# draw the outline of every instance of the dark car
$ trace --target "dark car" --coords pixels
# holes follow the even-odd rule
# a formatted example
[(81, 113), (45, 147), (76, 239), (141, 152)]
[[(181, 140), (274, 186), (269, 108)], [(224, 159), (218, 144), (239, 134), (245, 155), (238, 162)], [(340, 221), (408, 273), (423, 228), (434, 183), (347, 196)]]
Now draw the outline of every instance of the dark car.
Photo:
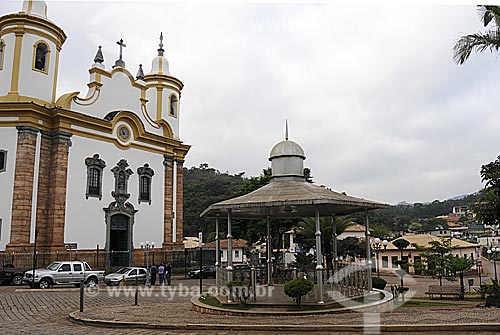
[[(202, 278), (216, 278), (216, 268), (212, 266), (207, 266), (202, 268)], [(200, 271), (198, 268), (197, 270), (193, 270), (188, 272), (188, 277), (193, 279), (196, 278), (200, 278)]]
[(2, 283), (6, 283), (14, 285), (20, 285), (24, 282), (23, 281), (24, 272), (30, 268), (14, 268), (11, 264), (7, 264), (2, 261), (0, 261), (0, 282)]

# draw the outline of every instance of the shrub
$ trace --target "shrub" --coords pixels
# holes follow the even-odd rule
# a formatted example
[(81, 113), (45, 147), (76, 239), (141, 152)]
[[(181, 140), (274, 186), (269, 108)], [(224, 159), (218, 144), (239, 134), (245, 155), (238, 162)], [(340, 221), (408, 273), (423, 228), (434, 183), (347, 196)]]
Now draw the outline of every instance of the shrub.
[(382, 290), (386, 287), (387, 281), (382, 278), (378, 277), (373, 277), (372, 280), (372, 285), (374, 289), (378, 289)]
[(294, 298), (297, 305), (300, 306), (301, 301), (301, 297), (309, 293), (312, 289), (314, 285), (311, 281), (303, 278), (296, 278), (296, 279), (286, 282), (284, 287), (284, 291), (287, 296)]

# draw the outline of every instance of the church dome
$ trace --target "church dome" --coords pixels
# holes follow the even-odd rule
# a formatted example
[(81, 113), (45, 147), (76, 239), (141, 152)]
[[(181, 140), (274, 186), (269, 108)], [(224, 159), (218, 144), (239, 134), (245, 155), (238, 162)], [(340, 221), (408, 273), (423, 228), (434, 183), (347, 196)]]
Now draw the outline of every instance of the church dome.
[(148, 74), (153, 75), (157, 74), (162, 75), (166, 75), (170, 76), (169, 68), (169, 64), (168, 60), (164, 57), (163, 40), (163, 35), (161, 32), (160, 38), (160, 42), (158, 52), (158, 56), (153, 59), (151, 72)]
[(47, 19), (47, 7), (46, 2), (42, 1), (25, 0), (23, 3), (22, 7), (22, 11), (29, 15), (36, 16), (46, 19)]
[(157, 74), (166, 75), (170, 75), (169, 68), (169, 63), (167, 59), (162, 56), (158, 56), (153, 60), (152, 64), (152, 68), (150, 74), (150, 75)]
[(293, 141), (287, 140), (277, 143), (272, 149), (270, 155), (269, 160), (272, 160), (273, 158), (285, 156), (295, 156), (300, 157), (305, 160), (305, 155), (303, 150), (300, 145)]

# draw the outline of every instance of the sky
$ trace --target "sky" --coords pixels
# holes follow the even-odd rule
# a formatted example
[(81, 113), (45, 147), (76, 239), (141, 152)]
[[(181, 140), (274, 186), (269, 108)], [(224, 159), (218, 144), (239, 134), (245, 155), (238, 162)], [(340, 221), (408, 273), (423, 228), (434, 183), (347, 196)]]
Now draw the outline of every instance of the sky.
[[(356, 5), (338, 2), (309, 4), (301, 2), (287, 3), (187, 1), (183, 2), (135, 1), (47, 1), (49, 19), (62, 27), (68, 37), (61, 53), (57, 96), (72, 91), (86, 92), (88, 73), (98, 46), (102, 44), (106, 68), (110, 68), (118, 57), (116, 41), (122, 38), (127, 45), (123, 56), (127, 68), (133, 75), (142, 63), (147, 74), (157, 53), (160, 31), (164, 34), (165, 54), (170, 64), (170, 72), (185, 84), (180, 102), (181, 140), (192, 147), (186, 158), (185, 167), (206, 163), (222, 172), (234, 174), (244, 172), (247, 177), (259, 175), (270, 164), (268, 158), (273, 145), (284, 139), (286, 118), (289, 125), (289, 138), (303, 146), (306, 157), (305, 166), (310, 168), (316, 183), (350, 195), (388, 203), (433, 201), (475, 192), (482, 188), (479, 172), (482, 165), (494, 160), (500, 153), (500, 121), (497, 102), (500, 91), (500, 66), (494, 53), (473, 54), (465, 65), (456, 65), (452, 59), (452, 47), (461, 35), (484, 30), (474, 5), (422, 4), (397, 5), (389, 1), (373, 4), (361, 2)], [(22, 1), (1, 0), (0, 15), (20, 11)]]

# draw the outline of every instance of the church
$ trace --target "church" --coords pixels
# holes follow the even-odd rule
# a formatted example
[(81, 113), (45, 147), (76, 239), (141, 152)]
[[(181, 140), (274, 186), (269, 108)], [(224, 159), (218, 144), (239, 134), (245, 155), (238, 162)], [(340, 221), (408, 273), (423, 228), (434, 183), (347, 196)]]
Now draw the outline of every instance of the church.
[(134, 76), (126, 67), (122, 52), (125, 42), (120, 39), (114, 47), (120, 48), (120, 57), (111, 65), (105, 66), (102, 47), (96, 47), (96, 55), (89, 68), (88, 92), (71, 92), (56, 96), (60, 53), (67, 37), (64, 30), (48, 19), (46, 2), (42, 1), (23, 1), (21, 12), (0, 16), (0, 252), (31, 252), (36, 239), (37, 250), (44, 252), (62, 251), (69, 245), (78, 249), (95, 249), (99, 244), (109, 256), (111, 251), (125, 252), (125, 258), (107, 256), (106, 261), (109, 266), (126, 265), (133, 261), (133, 251), (143, 241), (151, 241), (164, 250), (179, 250), (183, 248), (183, 162), (190, 148), (180, 140), (179, 127), (183, 82), (170, 74), (169, 63), (164, 54), (163, 35), (159, 40), (159, 47), (151, 46), (152, 64), (150, 72), (146, 74), (141, 65)]

